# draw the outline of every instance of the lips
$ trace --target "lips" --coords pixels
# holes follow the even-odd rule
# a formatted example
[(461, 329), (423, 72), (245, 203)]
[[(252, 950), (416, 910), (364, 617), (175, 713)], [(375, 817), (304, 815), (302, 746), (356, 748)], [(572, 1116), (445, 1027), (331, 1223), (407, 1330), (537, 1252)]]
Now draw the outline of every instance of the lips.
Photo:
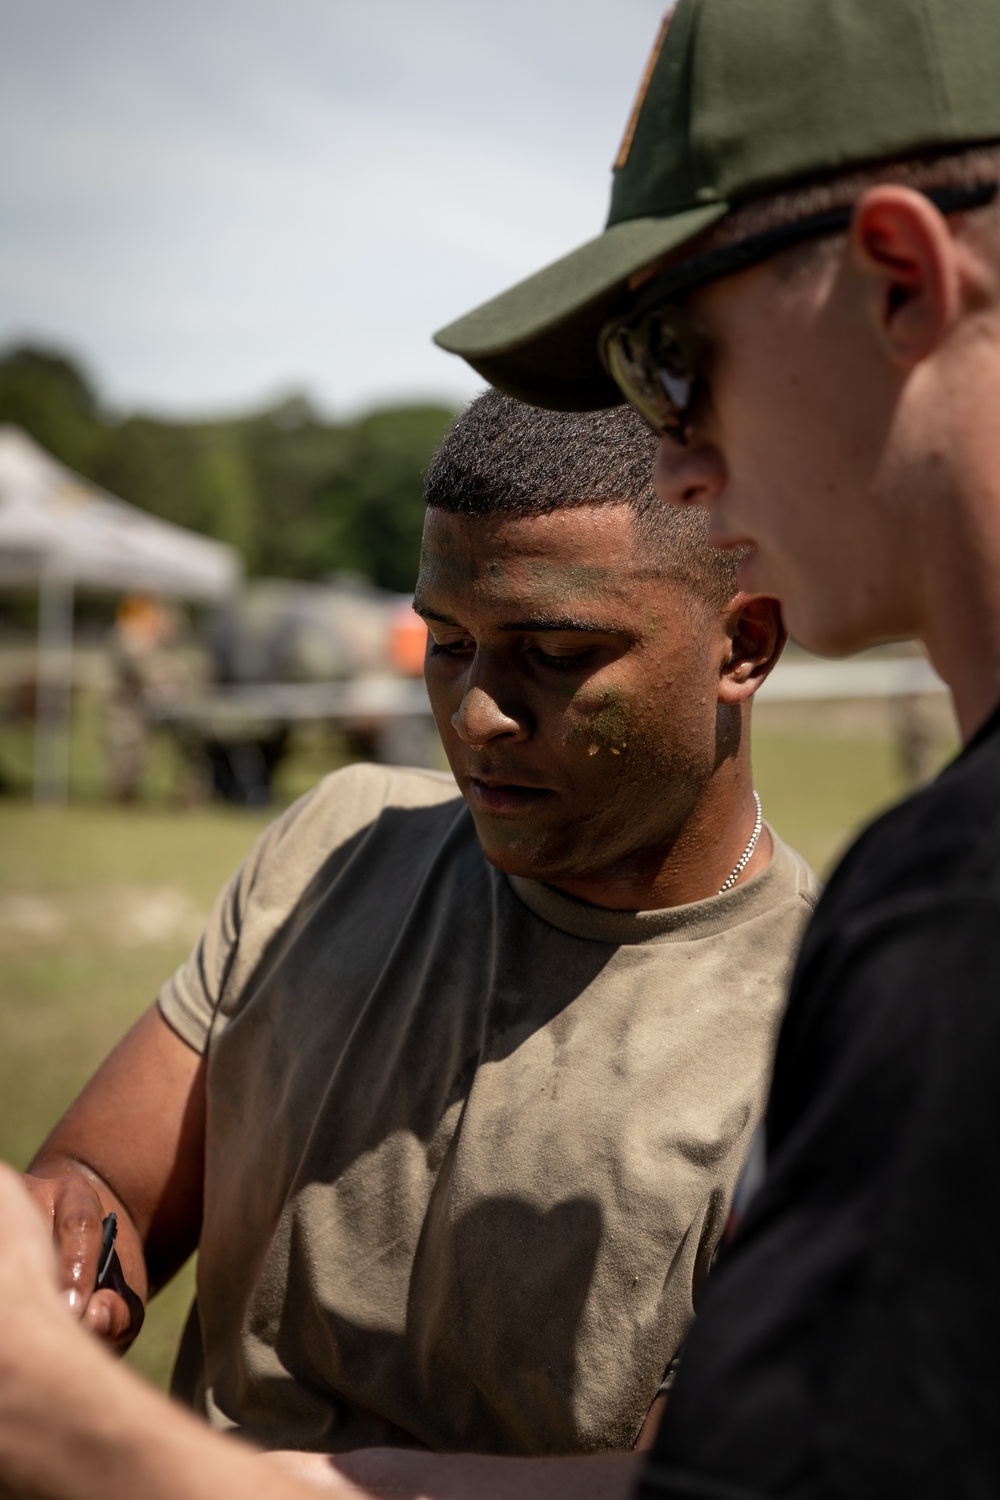
[(487, 780), (472, 776), (468, 784), (468, 797), (473, 806), (495, 813), (509, 813), (525, 811), (554, 795), (549, 789), (514, 783), (506, 783), (499, 780)]

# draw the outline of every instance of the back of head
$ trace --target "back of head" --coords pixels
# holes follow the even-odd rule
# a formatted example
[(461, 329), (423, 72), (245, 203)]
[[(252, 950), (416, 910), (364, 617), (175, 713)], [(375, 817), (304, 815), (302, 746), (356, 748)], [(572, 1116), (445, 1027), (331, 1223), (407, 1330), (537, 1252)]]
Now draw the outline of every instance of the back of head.
[(934, 158), (1000, 140), (1000, 0), (679, 0), (661, 29), (619, 152), (607, 229), (601, 236), (452, 325), (437, 337), (442, 346), (462, 355), (493, 384), (525, 399), (562, 408), (583, 409), (613, 404), (622, 398), (598, 358), (598, 332), (627, 295), (630, 276), (664, 256), (680, 256), (751, 201), (885, 164)]
[(425, 490), (426, 504), (452, 513), (477, 517), (526, 516), (596, 505), (621, 505), (632, 511), (636, 540), (652, 570), (689, 586), (712, 605), (720, 605), (737, 593), (737, 554), (720, 552), (708, 543), (706, 513), (697, 507), (674, 508), (657, 501), (652, 484), (657, 440), (631, 408), (622, 406), (586, 413), (544, 411), (489, 389), (474, 400), (453, 426), (430, 465)]

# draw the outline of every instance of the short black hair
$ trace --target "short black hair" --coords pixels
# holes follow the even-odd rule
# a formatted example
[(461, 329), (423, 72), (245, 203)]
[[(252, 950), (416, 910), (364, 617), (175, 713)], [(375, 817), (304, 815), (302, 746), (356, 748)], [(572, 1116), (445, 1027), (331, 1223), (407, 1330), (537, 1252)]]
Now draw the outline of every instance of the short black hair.
[(707, 515), (701, 507), (668, 505), (657, 499), (652, 482), (658, 440), (628, 405), (588, 412), (562, 412), (539, 409), (490, 389), (480, 394), (456, 420), (430, 464), (424, 495), (428, 505), (455, 514), (474, 516), (543, 514), (558, 510), (604, 504), (625, 506), (633, 512), (636, 535), (664, 575), (686, 583), (713, 605), (722, 605), (738, 591), (736, 568), (739, 554), (720, 551), (709, 544)]

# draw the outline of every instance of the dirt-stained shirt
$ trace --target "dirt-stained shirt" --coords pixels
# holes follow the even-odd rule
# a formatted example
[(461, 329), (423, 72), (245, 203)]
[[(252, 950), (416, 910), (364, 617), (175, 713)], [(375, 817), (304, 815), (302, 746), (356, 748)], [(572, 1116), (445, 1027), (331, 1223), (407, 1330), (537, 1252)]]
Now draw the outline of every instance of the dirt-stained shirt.
[(470, 813), (447, 775), (358, 764), (327, 778), (268, 828), (221, 896), (196, 950), (158, 997), (164, 1018), (190, 1046), (207, 1053), (207, 1150), (197, 1295), (178, 1359), (173, 1389), (219, 1428), (237, 1428), (266, 1445), (330, 1451), (387, 1443), (510, 1454), (578, 1453), (630, 1447), (692, 1318), (692, 1298), (713, 1257), (739, 1170), (763, 1107), (788, 974), (817, 886), (804, 862), (776, 838), (769, 866), (724, 895), (667, 910), (633, 913), (598, 908), (493, 869), (481, 854)]

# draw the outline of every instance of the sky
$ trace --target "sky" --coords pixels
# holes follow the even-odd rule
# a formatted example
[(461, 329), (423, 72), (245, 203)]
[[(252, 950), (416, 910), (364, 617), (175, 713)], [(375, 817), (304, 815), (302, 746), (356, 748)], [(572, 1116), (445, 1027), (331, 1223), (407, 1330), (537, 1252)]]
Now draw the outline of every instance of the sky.
[(304, 392), (331, 416), (344, 416), (399, 400), (462, 402), (481, 386), (480, 378), (429, 342), (432, 331), (601, 230), (610, 190), (610, 167), (666, 0), (169, 0), (0, 0), (0, 349), (29, 340), (79, 357), (112, 408), (183, 416), (244, 410)]

